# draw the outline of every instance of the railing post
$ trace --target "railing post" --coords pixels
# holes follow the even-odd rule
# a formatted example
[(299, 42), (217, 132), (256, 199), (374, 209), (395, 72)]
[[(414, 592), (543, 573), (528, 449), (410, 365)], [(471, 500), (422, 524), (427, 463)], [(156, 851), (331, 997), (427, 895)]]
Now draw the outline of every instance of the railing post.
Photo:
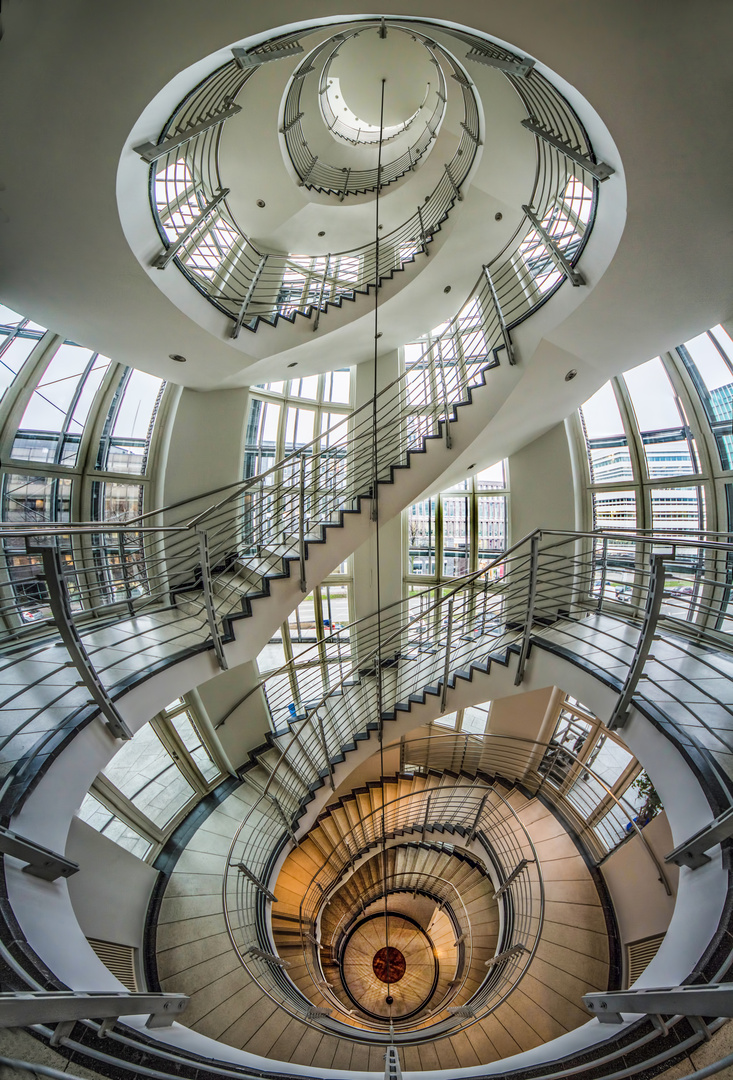
[(451, 643), (453, 624), (453, 606), (454, 602), (452, 598), (448, 604), (448, 611), (445, 656), (441, 700), (441, 711), (445, 710), (447, 698), (448, 686), (448, 678), (450, 669), (451, 651)]
[(533, 119), (522, 119), (521, 125), (550, 145), (558, 149), (566, 156), (590, 173), (596, 180), (603, 182), (616, 172), (613, 167), (604, 162), (594, 162), (588, 155), (583, 153), (564, 140), (555, 135), (548, 129), (540, 125)]
[(665, 577), (664, 556), (660, 554), (653, 554), (650, 578), (650, 582), (642, 627), (627, 675), (626, 680), (607, 726), (611, 731), (623, 728), (627, 720), (633, 695), (640, 680), (654, 638), (664, 596)]
[(479, 823), (485, 807), (486, 802), (488, 798), (488, 794), (485, 794), (482, 798), (474, 820), (474, 822), (469, 835), (469, 842), (471, 842), (475, 839), (478, 829)]
[(417, 210), (424, 253), (429, 257), (430, 252), (424, 225), (421, 206), (418, 206)]
[(559, 248), (556, 243), (533, 212), (529, 206), (523, 204), (522, 209), (536, 230), (548, 252), (558, 268), (570, 281), (573, 286), (580, 286), (585, 284), (585, 279), (572, 265), (565, 255)]
[(237, 869), (243, 876), (247, 878), (258, 892), (271, 902), (276, 903), (277, 898), (271, 891), (267, 889), (255, 874), (241, 861), (228, 864)]
[(350, 175), (351, 169), (344, 169), (345, 175), (344, 183), (343, 188), (339, 196), (339, 201), (343, 202), (347, 191)]
[(302, 453), (300, 459), (299, 486), (298, 500), (299, 498), (298, 531), (300, 578), (300, 590), (302, 594), (307, 594), (306, 567), (306, 533), (305, 510), (305, 480), (307, 457)]
[(266, 793), (275, 808), (289, 835), (295, 847), (299, 847), (299, 843), (297, 839), (291, 823), (277, 798), (268, 792)]
[(169, 138), (160, 143), (146, 142), (133, 148), (134, 152), (138, 154), (146, 163), (151, 163), (183, 145), (199, 134), (241, 112), (241, 106), (233, 104), (229, 106)]
[(507, 358), (510, 365), (514, 366), (516, 363), (513, 344), (503, 314), (500, 301), (491, 276), (488, 265), (483, 265), (484, 272), (497, 315), (504, 344), (507, 354)]
[(453, 190), (455, 197), (457, 201), (463, 201), (463, 196), (454, 181), (450, 171), (449, 165), (447, 162), (445, 165), (445, 173)]
[(330, 784), (332, 791), (335, 791), (335, 785), (333, 773), (333, 766), (328, 751), (323, 723), (319, 710), (315, 710), (315, 714), (318, 724), (318, 728), (322, 747), (325, 759), (328, 769)]
[(120, 568), (124, 585), (127, 609), (130, 616), (134, 616), (134, 607), (132, 601), (132, 594), (130, 585), (129, 570), (126, 563), (125, 552), (125, 534), (121, 529), (118, 533), (118, 542), (119, 550)]
[(229, 189), (225, 188), (220, 191), (218, 195), (205, 206), (197, 218), (193, 220), (180, 236), (175, 239), (168, 248), (153, 261), (152, 266), (158, 269), (165, 269), (177, 254), (180, 249), (193, 234), (204, 222), (229, 193)]
[(245, 319), (246, 314), (254, 292), (262, 272), (267, 261), (267, 255), (265, 254), (260, 257), (260, 261), (251, 281), (237, 316), (231, 337), (234, 339), (238, 338), (240, 331)]
[(301, 187), (305, 187), (319, 159), (318, 155), (313, 157), (311, 164), (306, 171), (306, 173), (302, 176), (298, 186)]
[(604, 536), (602, 544), (602, 568), (599, 592), (599, 596), (597, 606), (597, 612), (601, 613), (604, 598), (607, 574), (607, 562), (608, 538)]
[(27, 544), (28, 553), (41, 555), (50, 608), (58, 631), (82, 682), (87, 688), (111, 732), (117, 738), (132, 739), (132, 733), (116, 708), (96, 672), (73, 621), (71, 601), (63, 573), (59, 551), (54, 541), (50, 544), (35, 548)]
[(530, 576), (526, 617), (523, 640), (515, 678), (515, 686), (520, 685), (523, 680), (530, 644), (532, 627), (534, 619), (534, 613), (538, 572), (539, 544), (541, 533), (535, 533), (531, 539)]
[(452, 439), (450, 429), (449, 405), (444, 366), (441, 355), (438, 367), (440, 373), (443, 395), (443, 402), (445, 410), (444, 416), (445, 434), (445, 445), (448, 450), (452, 449)]
[(313, 327), (314, 332), (318, 329), (320, 317), (325, 291), (326, 281), (330, 266), (331, 255), (329, 252), (325, 265), (315, 317)]
[(286, 123), (283, 126), (280, 130), (280, 133), (284, 135), (300, 120), (303, 118), (304, 114), (305, 113), (299, 112)]
[(428, 795), (426, 803), (426, 807), (425, 811), (424, 820), (421, 828), (421, 832), (424, 837), (428, 827), (430, 810), (431, 801), (431, 797), (432, 796)]
[(205, 530), (197, 530), (200, 564), (201, 568), (203, 596), (209, 630), (214, 649), (221, 670), (227, 670), (228, 666), (224, 652), (223, 645), (216, 620), (216, 616), (213, 593), (208, 536)]

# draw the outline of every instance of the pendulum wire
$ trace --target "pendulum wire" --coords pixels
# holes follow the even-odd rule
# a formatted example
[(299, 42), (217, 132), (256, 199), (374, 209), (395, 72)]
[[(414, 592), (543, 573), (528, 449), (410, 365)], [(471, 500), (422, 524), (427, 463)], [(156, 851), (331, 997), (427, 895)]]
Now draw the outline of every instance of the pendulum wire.
[(375, 525), (375, 569), (377, 628), (376, 693), (378, 717), (378, 732), (380, 751), (382, 850), (382, 864), (384, 896), (385, 948), (388, 995), (391, 984), (389, 980), (390, 972), (389, 932), (387, 886), (387, 861), (384, 774), (382, 667), (381, 598), (379, 515), (378, 484), (378, 365), (380, 262), (380, 223), (379, 219), (381, 183), (384, 114), (385, 79), (381, 81), (380, 121), (375, 208), (375, 289), (374, 322), (373, 407), (372, 425), (373, 429), (372, 447), (373, 453), (372, 514)]

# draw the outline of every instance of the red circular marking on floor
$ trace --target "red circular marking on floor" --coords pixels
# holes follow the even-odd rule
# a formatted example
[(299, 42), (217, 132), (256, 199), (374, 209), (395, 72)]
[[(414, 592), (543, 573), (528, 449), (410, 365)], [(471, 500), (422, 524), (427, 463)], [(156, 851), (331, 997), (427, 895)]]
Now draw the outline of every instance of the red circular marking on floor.
[(388, 984), (396, 983), (404, 976), (406, 968), (406, 962), (402, 953), (394, 947), (388, 946), (381, 949), (375, 954), (372, 964), (375, 976), (381, 981)]

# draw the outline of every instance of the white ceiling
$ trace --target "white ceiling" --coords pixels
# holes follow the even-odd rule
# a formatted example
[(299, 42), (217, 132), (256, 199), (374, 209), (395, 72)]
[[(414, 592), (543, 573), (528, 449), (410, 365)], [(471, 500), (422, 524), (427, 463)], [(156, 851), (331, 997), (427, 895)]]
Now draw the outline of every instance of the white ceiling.
[[(267, 5), (241, 5), (228, 0), (208, 0), (204, 10), (197, 0), (130, 0), (124, 5), (101, 5), (94, 0), (54, 0), (32, 5), (13, 0), (2, 9), (6, 32), (0, 46), (0, 133), (5, 152), (0, 180), (0, 300), (121, 361), (200, 389), (250, 382), (243, 358), (212, 319), (212, 332), (195, 323), (157, 288), (131, 251), (120, 223), (116, 200), (144, 198), (146, 168), (141, 164), (135, 183), (118, 175), (119, 158), (147, 105), (168, 84), (172, 104), (192, 85), (175, 77), (202, 58), (249, 36), (329, 11), (315, 3), (273, 0)], [(594, 140), (604, 158), (615, 154), (628, 201), (626, 218), (614, 224), (622, 236), (612, 261), (580, 303), (569, 304), (560, 325), (546, 324), (546, 341), (559, 355), (580, 359), (583, 377), (563, 386), (552, 414), (567, 412), (610, 373), (628, 367), (732, 314), (730, 81), (729, 64), (733, 7), (713, 0), (669, 0), (663, 5), (649, 0), (494, 0), (490, 3), (453, 0), (451, 19), (501, 38), (554, 71), (585, 98), (600, 119)], [(443, 0), (384, 4), (382, 11), (440, 19), (447, 13)], [(404, 323), (396, 317), (385, 349), (420, 319), (425, 330), (437, 309), (421, 301), (419, 311), (406, 304)], [(545, 425), (540, 394), (526, 397), (524, 438)], [(360, 14), (358, 3), (340, 0), (338, 15)], [(188, 356), (185, 369), (168, 361), (169, 352)], [(455, 257), (465, 261), (472, 253), (462, 239)], [(431, 270), (436, 295), (446, 274)], [(483, 75), (474, 64), (470, 74), (478, 83)], [(322, 366), (332, 366), (327, 350), (322, 350)], [(494, 152), (494, 168), (501, 177), (501, 160)], [(476, 272), (485, 257), (476, 250)], [(276, 356), (267, 361), (275, 378)], [(456, 287), (454, 311), (463, 297)]]

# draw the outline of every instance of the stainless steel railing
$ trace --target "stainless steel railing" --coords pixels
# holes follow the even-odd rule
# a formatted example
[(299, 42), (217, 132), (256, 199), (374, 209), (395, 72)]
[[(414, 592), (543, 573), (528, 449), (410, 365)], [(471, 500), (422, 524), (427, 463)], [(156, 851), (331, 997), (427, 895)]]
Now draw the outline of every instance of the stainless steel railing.
[[(290, 159), (303, 187), (340, 197), (376, 190), (377, 182), (383, 188), (393, 183), (414, 169), (436, 138), (447, 100), (446, 81), (441, 64), (445, 63), (450, 73), (459, 70), (450, 56), (435, 43), (412, 31), (404, 30), (412, 37), (419, 37), (435, 65), (435, 90), (428, 84), (423, 102), (413, 115), (405, 122), (385, 131), (382, 145), (388, 145), (421, 118), (424, 122), (417, 135), (411, 136), (407, 147), (401, 139), (398, 154), (385, 154), (378, 174), (377, 167), (363, 168), (357, 159), (351, 167), (330, 163), (324, 155), (314, 154), (309, 145), (307, 130), (314, 104), (318, 110), (318, 124), (324, 123), (331, 133), (355, 145), (379, 145), (379, 135), (364, 129), (354, 129), (335, 113), (328, 94), (329, 72), (333, 58), (348, 38), (362, 31), (345, 32), (335, 43), (331, 38), (310, 53), (294, 73), (285, 101), (281, 130)], [(451, 174), (459, 187), (473, 161), (473, 154), (465, 163), (460, 160), (465, 151), (463, 145), (450, 163)], [(465, 102), (474, 92), (468, 87), (461, 86), (464, 103), (463, 123), (468, 126), (472, 118), (478, 121), (476, 102)], [(472, 130), (475, 143), (480, 143), (477, 123)], [(311, 86), (317, 81), (317, 90)]]
[[(537, 648), (559, 647), (577, 662), (600, 665), (622, 692), (632, 674), (639, 642), (646, 636), (656, 637), (653, 655), (645, 656), (631, 699), (637, 707), (655, 711), (684, 749), (696, 742), (695, 752), (709, 767), (706, 785), (729, 799), (731, 775), (730, 709), (723, 691), (730, 640), (728, 565), (733, 548), (727, 536), (702, 533), (568, 533), (534, 532), (479, 573), (457, 580), (449, 596), (441, 597), (438, 585), (401, 606), (402, 621), (395, 614), (380, 663), (387, 685), (386, 707), (409, 699), (405, 692), (431, 684), (439, 696), (459, 672), (512, 648), (520, 656), (526, 638)], [(282, 840), (283, 825), (272, 825), (273, 798), (296, 813), (316, 775), (327, 770), (319, 728), (335, 746), (323, 707), (320, 724), (307, 695), (312, 686), (302, 657), (284, 673), (295, 680), (304, 707), (299, 719), (292, 719), (277, 742), (279, 754), (287, 747), (281, 766), (272, 768), (256, 822), (275, 844)], [(355, 696), (348, 710), (332, 714), (343, 736), (366, 730), (374, 720), (374, 697), (367, 690), (377, 668), (369, 619), (329, 636), (326, 647), (353, 639), (346, 678), (321, 688), (317, 703)], [(20, 726), (5, 741), (7, 776), (19, 762), (26, 767), (24, 783), (42, 763), (44, 750), (37, 750), (37, 730)], [(46, 672), (61, 678), (69, 661), (57, 657), (54, 667), (43, 655), (40, 631), (29, 628), (29, 646), (41, 650), (36, 662), (21, 643), (7, 645), (5, 670), (19, 662), (28, 684), (36, 664), (48, 664)], [(43, 736), (52, 744), (74, 732), (67, 718), (87, 708), (76, 699), (46, 699), (54, 722)], [(65, 534), (85, 538), (97, 527), (43, 526), (46, 537), (54, 542)], [(456, 651), (445, 648), (447, 607), (453, 600)], [(284, 699), (283, 686), (262, 680), (273, 704)], [(299, 785), (289, 774), (300, 753), (302, 773)], [(128, 530), (153, 537), (156, 529), (139, 523)], [(253, 870), (268, 868), (253, 845)], [(655, 556), (661, 557), (664, 575), (654, 574)], [(655, 612), (647, 602), (655, 592), (660, 603)], [(23, 530), (9, 530), (3, 536), (24, 535)], [(674, 669), (675, 686), (669, 686), (669, 669)], [(136, 631), (124, 639), (134, 644)], [(529, 620), (531, 592), (535, 603)], [(83, 627), (79, 612), (71, 615)]]
[[(322, 907), (357, 858), (397, 831), (424, 834), (447, 826), (464, 834), (469, 845), (475, 840), (484, 846), (501, 884), (506, 881), (504, 931), (500, 959), (465, 1005), (471, 1007), (471, 1018), (460, 1017), (448, 1012), (453, 995), (427, 1017), (392, 1022), (394, 1039), (412, 1042), (435, 1038), (438, 1031), (456, 1032), (497, 1008), (523, 977), (537, 948), (543, 920), (544, 894), (539, 863), (529, 835), (507, 800), (494, 787), (478, 784), (421, 791), (392, 800), (362, 818), (356, 828), (336, 845), (305, 888), (300, 910), (301, 939), (314, 991), (325, 997), (338, 1016), (337, 1020), (311, 1016), (311, 1003), (289, 981), (280, 964), (273, 961), (273, 945), (267, 940), (260, 903), (250, 903), (250, 890), (267, 901), (261, 887), (253, 883), (254, 873), (244, 874), (240, 867), (253, 865), (252, 846), (261, 847), (263, 831), (272, 832), (259, 819), (256, 838), (251, 830), (252, 816), (247, 817), (232, 841), (223, 891), (225, 916), (230, 937), (241, 961), (265, 993), (282, 1008), (307, 1023), (333, 1032), (345, 1023), (350, 1038), (390, 1039), (392, 1033), (360, 1016), (355, 1031), (345, 1005), (325, 987), (320, 960), (312, 948)], [(521, 873), (511, 877), (518, 865)]]
[[(325, 639), (334, 659), (330, 686), (328, 667), (310, 665), (307, 652), (263, 682), (275, 729), (281, 733), (265, 772), (264, 794), (243, 823), (248, 865), (261, 882), (266, 880), (272, 847), (283, 835), (265, 800), (276, 800), (282, 811), (296, 820), (310, 781), (316, 787), (329, 772), (333, 783), (333, 763), (356, 736), (376, 728), (376, 673), (381, 672), (382, 721), (388, 721), (433, 695), (445, 710), (447, 695), (456, 678), (505, 660), (512, 650), (517, 656), (516, 681), (521, 681), (528, 659), (528, 646), (560, 649), (567, 656), (582, 641), (583, 661), (615, 679), (621, 700), (662, 714), (683, 745), (690, 745), (691, 730), (697, 729), (697, 754), (706, 754), (709, 770), (718, 780), (718, 797), (733, 803), (733, 772), (725, 654), (730, 652), (730, 636), (720, 624), (726, 613), (705, 599), (712, 589), (728, 604), (727, 561), (732, 546), (697, 535), (686, 537), (536, 532), (482, 570), (457, 581), (452, 589), (434, 585), (417, 598), (397, 603), (381, 613), (381, 655), (376, 658), (377, 620), (362, 620)], [(224, 888), (225, 909), (238, 912), (239, 953), (256, 923), (251, 883), (239, 881), (233, 899)], [(638, 604), (633, 606), (604, 598), (619, 572), (609, 563), (620, 548), (626, 551), (623, 581), (631, 572)], [(691, 598), (665, 586), (665, 557), (677, 579), (684, 573), (699, 585)], [(672, 667), (681, 681), (670, 689), (667, 672)], [(644, 643), (655, 639), (654, 658), (644, 653)], [(713, 580), (714, 563), (722, 559), (720, 580)], [(710, 713), (711, 705), (720, 711), (718, 724)], [(255, 979), (264, 976), (244, 961)], [(691, 605), (701, 620), (690, 622)], [(679, 718), (680, 704), (686, 712), (682, 723)], [(654, 861), (662, 883), (665, 875)]]
[(639, 822), (637, 810), (627, 798), (617, 796), (602, 777), (582, 755), (572, 750), (567, 741), (544, 741), (491, 733), (459, 733), (451, 732), (400, 742), (401, 772), (457, 771), (463, 774), (497, 776), (510, 782), (519, 781), (532, 796), (543, 796), (560, 810), (583, 845), (591, 861), (597, 865), (629, 835), (638, 836), (659, 880), (668, 896), (672, 894), (665, 870), (648, 842), (643, 830), (645, 822)]
[[(220, 136), (238, 97), (247, 90), (256, 69), (243, 70), (233, 59), (191, 92), (168, 121), (152, 149), (146, 144), (145, 159), (150, 161), (150, 196), (152, 210), (164, 247), (154, 264), (163, 269), (173, 261), (199, 291), (233, 321), (232, 335), (237, 336), (243, 326), (254, 331), (262, 320), (275, 324), (280, 317), (314, 316), (314, 326), (328, 306), (366, 291), (425, 251), (456, 201), (462, 198), (461, 187), (474, 159), (479, 131), (478, 112), (469, 81), (458, 69), (454, 74), (463, 95), (466, 116), (459, 148), (432, 193), (401, 226), (379, 240), (355, 249), (319, 256), (267, 252), (242, 233), (229, 209), (218, 163)], [(583, 280), (574, 268), (593, 223), (597, 193), (595, 159), (583, 127), (566, 100), (535, 70), (527, 77), (506, 73), (524, 105), (537, 148), (537, 166), (533, 190), (528, 195), (523, 218), (508, 245), (488, 261), (491, 307), (497, 309), (502, 334), (529, 314), (568, 277), (577, 285)], [(487, 283), (482, 273), (471, 301), (478, 303)], [(284, 123), (297, 123), (297, 112)]]

